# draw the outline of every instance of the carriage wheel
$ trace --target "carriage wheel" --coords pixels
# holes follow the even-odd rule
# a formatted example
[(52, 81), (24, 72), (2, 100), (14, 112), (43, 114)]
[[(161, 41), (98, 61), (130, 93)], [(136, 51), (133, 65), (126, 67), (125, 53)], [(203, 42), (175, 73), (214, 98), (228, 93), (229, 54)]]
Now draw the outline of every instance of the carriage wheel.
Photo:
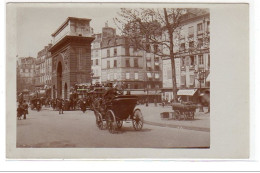
[(181, 120), (182, 112), (178, 111), (178, 113), (177, 120), (180, 121)]
[(96, 124), (99, 129), (102, 130), (104, 129), (104, 126), (102, 116), (99, 112), (95, 112), (96, 118)]
[(194, 112), (190, 112), (191, 119), (194, 120)]
[(187, 120), (189, 119), (189, 112), (185, 112), (184, 115), (184, 119)]
[(115, 134), (115, 128), (116, 124), (115, 126), (116, 121), (115, 120), (115, 116), (112, 110), (108, 110), (106, 114), (107, 127), (109, 132), (113, 134), (114, 132)]
[(143, 117), (141, 112), (140, 109), (136, 109), (133, 114), (132, 122), (133, 124), (134, 129), (138, 131), (142, 129), (143, 125)]
[(116, 122), (118, 130), (119, 129), (122, 127), (123, 123), (123, 121), (121, 120), (117, 120)]

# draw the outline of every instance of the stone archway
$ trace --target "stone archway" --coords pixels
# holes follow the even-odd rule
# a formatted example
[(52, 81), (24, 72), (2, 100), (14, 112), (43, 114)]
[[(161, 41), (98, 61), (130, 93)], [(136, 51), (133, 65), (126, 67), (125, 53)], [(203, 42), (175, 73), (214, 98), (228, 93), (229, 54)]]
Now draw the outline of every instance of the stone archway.
[(62, 98), (62, 64), (63, 63), (59, 62), (57, 68), (57, 96), (58, 98)]

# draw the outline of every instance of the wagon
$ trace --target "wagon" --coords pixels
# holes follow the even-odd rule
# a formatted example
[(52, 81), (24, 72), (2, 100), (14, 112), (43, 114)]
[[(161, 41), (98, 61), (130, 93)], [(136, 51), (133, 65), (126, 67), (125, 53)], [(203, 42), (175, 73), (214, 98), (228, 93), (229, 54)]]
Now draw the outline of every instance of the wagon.
[(115, 133), (116, 129), (120, 129), (123, 125), (123, 121), (130, 120), (132, 121), (132, 124), (135, 130), (138, 131), (142, 129), (143, 125), (143, 117), (140, 109), (136, 108), (138, 98), (137, 96), (129, 95), (117, 95), (109, 101), (103, 101), (105, 100), (100, 98), (100, 99), (95, 101), (94, 111), (96, 118), (96, 123), (98, 128), (101, 129), (107, 128), (110, 133)]
[(179, 120), (183, 119), (188, 120), (192, 120), (194, 119), (194, 115), (197, 107), (195, 104), (189, 103), (173, 103), (172, 106), (173, 111), (174, 109), (175, 114), (173, 118)]

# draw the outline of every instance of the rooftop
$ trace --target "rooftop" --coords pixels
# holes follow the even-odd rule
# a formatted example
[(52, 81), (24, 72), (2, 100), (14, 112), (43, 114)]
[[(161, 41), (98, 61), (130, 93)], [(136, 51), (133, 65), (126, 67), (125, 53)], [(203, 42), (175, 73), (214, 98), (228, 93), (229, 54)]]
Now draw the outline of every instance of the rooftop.
[(58, 34), (59, 32), (60, 31), (65, 27), (70, 20), (78, 20), (90, 22), (91, 20), (92, 19), (84, 18), (70, 17), (68, 17), (62, 25), (50, 36), (54, 36)]

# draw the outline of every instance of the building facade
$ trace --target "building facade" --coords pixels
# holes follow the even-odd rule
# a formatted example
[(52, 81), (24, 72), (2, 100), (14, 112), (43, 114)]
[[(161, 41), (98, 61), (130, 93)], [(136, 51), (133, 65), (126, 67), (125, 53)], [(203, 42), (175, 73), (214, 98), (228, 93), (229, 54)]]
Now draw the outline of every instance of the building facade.
[(91, 65), (92, 75), (91, 73), (92, 80), (92, 84), (96, 84), (97, 83), (101, 84), (101, 48), (102, 34), (96, 34), (94, 35), (95, 39), (92, 43), (91, 48)]
[[(183, 17), (183, 19), (180, 25), (181, 27), (179, 33), (174, 35), (174, 42), (175, 62), (176, 80), (177, 86), (179, 90), (177, 94), (181, 96), (186, 94), (187, 92), (187, 96), (192, 96), (197, 91), (201, 92), (205, 89), (209, 89), (210, 85), (210, 24), (210, 16), (208, 10), (199, 10), (190, 9)], [(168, 58), (163, 58), (163, 91), (162, 98), (169, 100), (173, 99), (172, 86), (172, 75), (171, 60)], [(183, 99), (186, 100), (192, 97), (187, 97)], [(195, 97), (194, 99), (190, 101), (196, 101)]]
[(109, 83), (111, 82), (115, 84), (118, 83), (122, 83), (129, 89), (144, 89), (144, 79), (145, 81), (144, 73), (144, 69), (143, 52), (136, 50), (127, 43), (127, 39), (119, 36), (111, 37), (103, 38), (102, 41), (101, 51), (102, 59), (102, 80), (101, 78), (102, 83)]
[(19, 57), (17, 61), (17, 93), (22, 93), (20, 92), (26, 91), (30, 92), (34, 91), (35, 77), (35, 58), (31, 57)]
[(50, 47), (51, 49), (52, 44), (47, 45), (49, 46), (45, 46), (42, 50), (38, 52), (37, 58), (35, 62), (35, 88), (37, 92), (44, 92), (42, 91), (46, 92), (44, 93), (46, 97), (51, 98), (51, 81), (52, 71), (51, 66), (52, 68), (51, 59), (51, 54), (49, 51)]
[(71, 87), (78, 83), (91, 83), (91, 42), (96, 38), (92, 37), (93, 31), (90, 25), (91, 19), (81, 18), (68, 17), (66, 21), (52, 34), (53, 41), (53, 45), (50, 49), (52, 60), (52, 98), (61, 98), (68, 99), (69, 97)]

